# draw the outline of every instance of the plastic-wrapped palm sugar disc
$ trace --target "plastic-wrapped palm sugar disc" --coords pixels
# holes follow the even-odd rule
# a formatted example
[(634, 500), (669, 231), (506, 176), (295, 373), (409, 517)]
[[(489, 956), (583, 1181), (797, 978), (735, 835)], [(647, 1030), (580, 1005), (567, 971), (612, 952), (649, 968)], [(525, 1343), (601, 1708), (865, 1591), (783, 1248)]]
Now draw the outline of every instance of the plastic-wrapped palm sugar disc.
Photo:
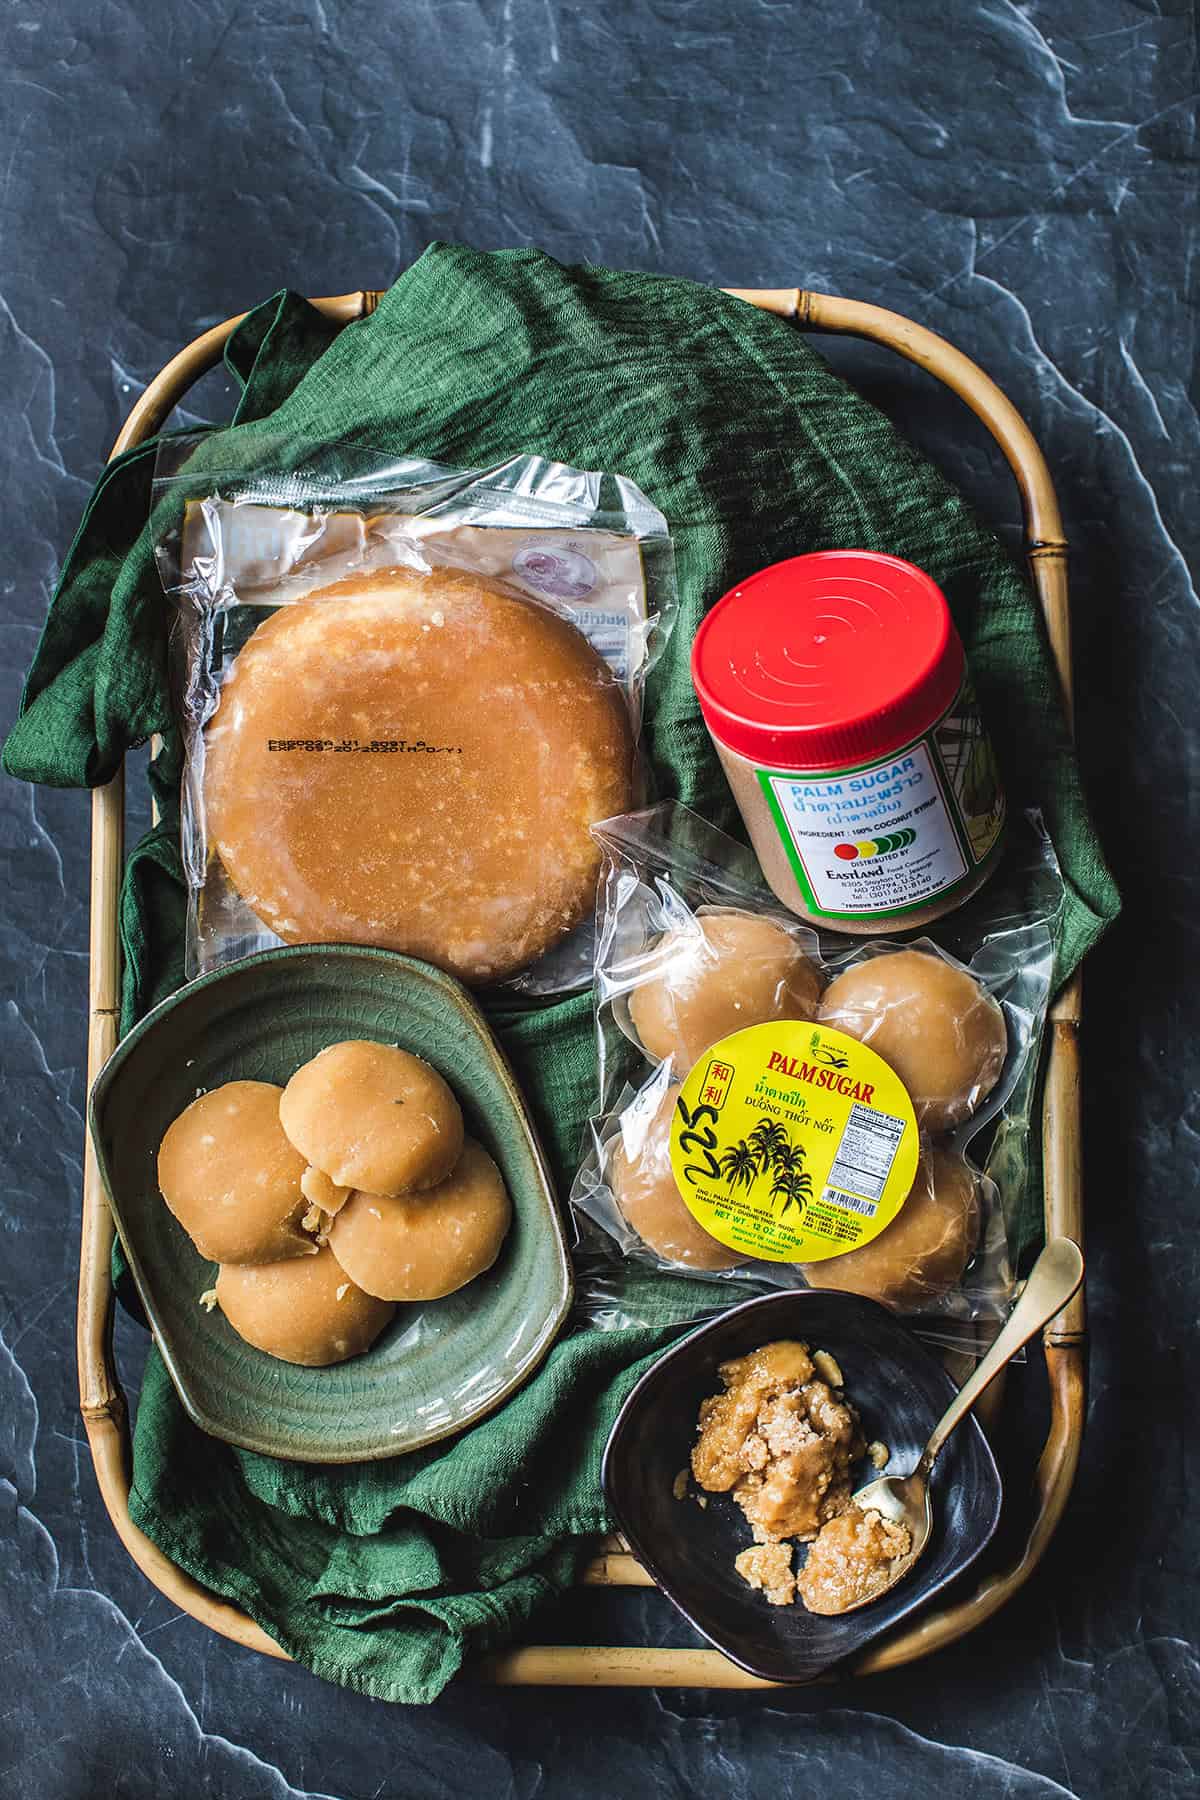
[(285, 1362), (323, 1368), (364, 1352), (394, 1316), (394, 1305), (365, 1294), (341, 1268), (328, 1248), (321, 1248), (315, 1255), (259, 1267), (221, 1266), (215, 1285), (216, 1300), (230, 1325), (247, 1343)]
[(823, 983), (822, 972), (783, 926), (763, 916), (733, 910), (701, 914), (691, 927), (668, 932), (654, 950), (655, 975), (634, 989), (628, 1002), (631, 1021), (646, 1052), (655, 1059), (673, 1059), (674, 1072), (683, 1076), (710, 1045), (742, 1028), (780, 1018), (807, 1020), (815, 1016)]
[(633, 747), (628, 707), (614, 678), (579, 629), (547, 608), (505, 593), (468, 573), (439, 569), (425, 575), (399, 569), (337, 583), (269, 615), (240, 650), (205, 734), (203, 788), (207, 841), (248, 907), (285, 942), (353, 942), (405, 951), (477, 984), (526, 968), (565, 937), (592, 909), (600, 858), (589, 826), (631, 804)]
[(967, 970), (942, 957), (914, 949), (873, 956), (838, 975), (826, 990), (819, 1009), (820, 1020), (869, 1045), (896, 1072), (910, 1094), (919, 1125), (930, 1132), (949, 1130), (973, 1114), (994, 1087), (1003, 1067), (1008, 1043), (1003, 1010)]
[(746, 1258), (722, 1244), (705, 1231), (682, 1200), (672, 1169), (670, 1157), (670, 1126), (680, 1088), (677, 1083), (667, 1086), (656, 1107), (648, 1111), (644, 1100), (635, 1101), (622, 1117), (620, 1133), (613, 1147), (608, 1177), (616, 1204), (629, 1227), (664, 1263), (701, 1270), (722, 1270), (740, 1265)]
[(913, 1186), (900, 1212), (877, 1238), (847, 1254), (800, 1266), (809, 1286), (853, 1292), (897, 1308), (916, 1312), (937, 1302), (959, 1281), (975, 1247), (980, 1223), (978, 1177), (969, 1164), (953, 1151), (937, 1146), (923, 1150)]
[(509, 1227), (513, 1213), (504, 1181), (493, 1159), (477, 1142), (467, 1139), (456, 1167), (442, 1183), (421, 1193), (392, 1198), (356, 1191), (330, 1226), (330, 1245), (342, 1266), (367, 1291), (394, 1301), (433, 1301), (456, 1291), (493, 1266)]

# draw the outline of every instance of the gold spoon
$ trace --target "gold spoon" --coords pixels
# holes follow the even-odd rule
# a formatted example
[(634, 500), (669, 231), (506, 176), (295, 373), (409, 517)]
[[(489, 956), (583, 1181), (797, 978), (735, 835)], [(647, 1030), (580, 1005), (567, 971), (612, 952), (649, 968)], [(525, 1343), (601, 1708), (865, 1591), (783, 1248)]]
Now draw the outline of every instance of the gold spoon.
[(1082, 1282), (1084, 1263), (1079, 1247), (1067, 1237), (1050, 1240), (1036, 1261), (1013, 1312), (991, 1348), (937, 1423), (913, 1472), (907, 1476), (882, 1476), (853, 1494), (851, 1505), (907, 1527), (912, 1539), (910, 1551), (892, 1562), (884, 1583), (845, 1612), (873, 1602), (907, 1576), (926, 1547), (933, 1523), (927, 1479), (946, 1440), (1018, 1349), (1065, 1306)]

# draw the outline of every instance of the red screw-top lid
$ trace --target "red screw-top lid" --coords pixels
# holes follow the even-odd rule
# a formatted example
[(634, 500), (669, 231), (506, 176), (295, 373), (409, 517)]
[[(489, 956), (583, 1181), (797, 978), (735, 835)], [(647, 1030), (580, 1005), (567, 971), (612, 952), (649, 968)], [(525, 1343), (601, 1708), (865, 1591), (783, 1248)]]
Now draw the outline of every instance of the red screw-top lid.
[(719, 743), (753, 761), (785, 769), (831, 769), (885, 755), (916, 739), (942, 715), (959, 691), (965, 656), (942, 591), (926, 573), (898, 557), (874, 552), (839, 550), (803, 555), (771, 565), (734, 587), (716, 603), (699, 626), (692, 651), (692, 678), (707, 726)]

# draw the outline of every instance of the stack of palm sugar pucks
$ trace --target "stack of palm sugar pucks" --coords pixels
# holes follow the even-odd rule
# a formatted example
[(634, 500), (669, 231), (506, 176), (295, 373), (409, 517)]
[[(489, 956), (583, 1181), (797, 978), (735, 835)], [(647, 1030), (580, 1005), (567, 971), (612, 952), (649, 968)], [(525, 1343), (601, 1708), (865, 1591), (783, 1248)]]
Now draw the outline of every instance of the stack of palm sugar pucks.
[(201, 1094), (168, 1128), (158, 1154), (158, 1181), (167, 1205), (201, 1255), (219, 1265), (215, 1283), (201, 1298), (210, 1309), (216, 1305), (245, 1342), (284, 1361), (315, 1367), (337, 1363), (364, 1352), (392, 1320), (398, 1303), (434, 1301), (458, 1290), (493, 1265), (511, 1222), (511, 1203), (500, 1171), (483, 1146), (465, 1135), (459, 1102), (443, 1077), (421, 1058), (393, 1045), (356, 1040), (331, 1044), (294, 1073), (285, 1088), (260, 1080), (237, 1080)]

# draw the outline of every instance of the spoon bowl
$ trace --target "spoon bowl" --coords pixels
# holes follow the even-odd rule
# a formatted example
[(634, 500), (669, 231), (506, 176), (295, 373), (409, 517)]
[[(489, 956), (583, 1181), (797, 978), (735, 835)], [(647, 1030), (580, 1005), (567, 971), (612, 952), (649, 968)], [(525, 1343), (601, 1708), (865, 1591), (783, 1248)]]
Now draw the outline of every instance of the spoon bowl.
[(908, 1528), (911, 1542), (908, 1552), (894, 1560), (888, 1570), (886, 1581), (846, 1611), (851, 1611), (874, 1603), (906, 1577), (924, 1551), (933, 1529), (933, 1511), (927, 1478), (915, 1472), (909, 1476), (881, 1477), (860, 1488), (852, 1497), (851, 1504), (865, 1514), (875, 1512), (887, 1521)]
[(754, 1677), (777, 1682), (806, 1682), (858, 1658), (870, 1644), (928, 1605), (982, 1555), (999, 1521), (1002, 1501), (1001, 1477), (979, 1424), (969, 1417), (948, 1444), (933, 1474), (934, 1528), (912, 1577), (869, 1607), (850, 1614), (820, 1616), (799, 1604), (772, 1607), (736, 1572), (735, 1559), (751, 1541), (745, 1516), (728, 1495), (676, 1497), (676, 1477), (688, 1466), (700, 1403), (720, 1387), (719, 1365), (776, 1339), (793, 1338), (828, 1351), (844, 1373), (846, 1390), (862, 1415), (864, 1437), (887, 1442), (897, 1468), (912, 1468), (956, 1390), (940, 1358), (887, 1308), (859, 1296), (833, 1290), (795, 1289), (757, 1297), (706, 1322), (658, 1358), (634, 1388), (614, 1426), (604, 1457), (603, 1483), (613, 1522), (659, 1587), (709, 1642)]

